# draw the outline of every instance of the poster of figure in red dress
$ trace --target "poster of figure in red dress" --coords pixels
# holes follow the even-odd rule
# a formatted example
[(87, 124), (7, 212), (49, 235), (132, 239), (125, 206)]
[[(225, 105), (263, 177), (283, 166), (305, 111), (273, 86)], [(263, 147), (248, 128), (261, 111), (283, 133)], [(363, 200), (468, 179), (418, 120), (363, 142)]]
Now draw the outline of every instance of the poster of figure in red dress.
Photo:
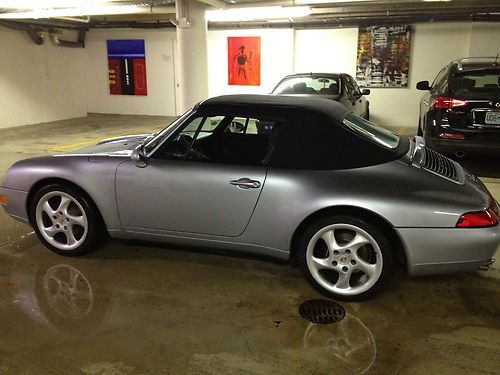
[(261, 78), (260, 66), (261, 58), (261, 42), (260, 37), (228, 37), (228, 85), (240, 85), (259, 86)]

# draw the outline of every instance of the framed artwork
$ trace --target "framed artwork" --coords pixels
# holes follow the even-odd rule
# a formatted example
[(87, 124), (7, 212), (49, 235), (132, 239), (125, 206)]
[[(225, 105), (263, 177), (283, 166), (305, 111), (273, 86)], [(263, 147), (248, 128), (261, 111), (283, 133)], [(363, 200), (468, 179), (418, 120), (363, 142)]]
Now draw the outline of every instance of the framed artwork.
[(261, 37), (228, 37), (228, 85), (239, 85), (260, 86), (261, 78)]
[(144, 40), (107, 40), (109, 86), (111, 95), (136, 95), (147, 96), (147, 91), (146, 65), (145, 50), (145, 44)]
[(356, 79), (359, 85), (363, 87), (407, 87), (408, 82), (410, 59), (410, 49), (411, 29), (411, 25), (394, 25), (392, 26), (379, 26), (359, 27), (358, 38), (358, 45), (356, 71)]

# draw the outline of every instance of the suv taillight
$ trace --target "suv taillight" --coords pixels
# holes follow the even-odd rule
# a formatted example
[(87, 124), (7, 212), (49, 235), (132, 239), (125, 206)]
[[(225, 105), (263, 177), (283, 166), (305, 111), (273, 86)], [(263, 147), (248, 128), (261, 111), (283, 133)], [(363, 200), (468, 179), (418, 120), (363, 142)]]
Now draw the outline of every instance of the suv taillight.
[(454, 98), (444, 97), (438, 97), (434, 99), (434, 107), (437, 108), (448, 109), (452, 108), (461, 107), (467, 105), (467, 101)]
[(461, 228), (473, 228), (490, 227), (495, 226), (499, 224), (499, 209), (496, 201), (491, 197), (489, 206), (486, 210), (482, 211), (465, 213), (461, 216), (456, 225), (456, 227)]

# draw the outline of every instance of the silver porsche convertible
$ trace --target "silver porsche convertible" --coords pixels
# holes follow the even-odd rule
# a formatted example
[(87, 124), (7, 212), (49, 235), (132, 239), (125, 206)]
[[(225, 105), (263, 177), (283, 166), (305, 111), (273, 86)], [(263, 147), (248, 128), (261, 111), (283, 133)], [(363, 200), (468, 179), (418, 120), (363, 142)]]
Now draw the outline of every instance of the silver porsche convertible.
[(481, 182), (455, 162), (424, 146), (421, 138), (400, 137), (357, 116), (338, 103), (325, 99), (246, 95), (216, 97), (203, 101), (157, 134), (108, 139), (91, 148), (74, 153), (40, 157), (20, 161), (10, 168), (0, 189), (0, 201), (11, 216), (31, 224), (39, 238), (48, 248), (61, 255), (81, 255), (94, 249), (108, 237), (139, 239), (252, 253), (296, 262), (309, 282), (322, 293), (336, 299), (359, 300), (372, 296), (389, 280), (395, 265), (403, 265), (412, 276), (489, 268), (500, 242), (499, 206)]

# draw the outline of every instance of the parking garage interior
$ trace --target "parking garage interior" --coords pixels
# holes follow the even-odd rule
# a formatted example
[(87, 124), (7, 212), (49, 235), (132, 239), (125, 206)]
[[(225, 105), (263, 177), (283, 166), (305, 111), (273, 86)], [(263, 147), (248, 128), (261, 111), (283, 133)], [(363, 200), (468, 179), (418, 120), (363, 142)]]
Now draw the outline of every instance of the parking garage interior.
[[(339, 302), (345, 311), (344, 319), (330, 324), (314, 324), (299, 315), (299, 306), (305, 301), (324, 298), (303, 279), (295, 264), (208, 247), (192, 247), (110, 239), (103, 248), (82, 257), (62, 257), (47, 250), (27, 224), (19, 222), (0, 209), (0, 374), (463, 374), (491, 374), (500, 373), (500, 267), (497, 262), (491, 270), (438, 276), (411, 277), (401, 267), (385, 289), (373, 299), (361, 302)], [(465, 57), (496, 57), (500, 52), (500, 4), (496, 1), (365, 0), (353, 1), (308, 0), (294, 1), (207, 0), (97, 1), (40, 1), (0, 1), (0, 181), (15, 162), (26, 158), (77, 151), (108, 138), (157, 132), (171, 124), (182, 113), (208, 97), (231, 94), (269, 94), (284, 76), (298, 72), (346, 73), (356, 78), (359, 27), (410, 25), (409, 70), (405, 87), (369, 87), (370, 121), (403, 136), (414, 137), (417, 132), (421, 92), (416, 89), (417, 81), (432, 80), (447, 63)], [(108, 41), (139, 40), (144, 47), (146, 91), (133, 95), (113, 94)], [(231, 84), (228, 75), (228, 38), (260, 37), (260, 72), (258, 85)], [(480, 178), (496, 200), (500, 200), (500, 160), (498, 156), (467, 156), (454, 159)], [(307, 13), (285, 13), (298, 7)]]

